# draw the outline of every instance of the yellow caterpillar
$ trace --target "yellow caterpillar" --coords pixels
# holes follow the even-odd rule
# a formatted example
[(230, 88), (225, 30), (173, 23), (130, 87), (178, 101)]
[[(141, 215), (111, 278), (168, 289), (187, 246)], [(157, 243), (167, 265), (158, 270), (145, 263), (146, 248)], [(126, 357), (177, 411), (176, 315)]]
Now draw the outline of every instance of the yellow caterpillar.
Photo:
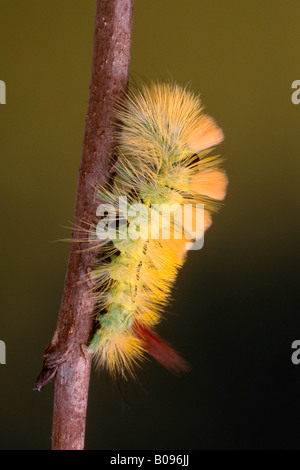
[[(148, 352), (170, 370), (176, 372), (187, 367), (186, 363), (175, 351), (155, 334), (153, 329), (160, 320), (163, 309), (168, 300), (178, 270), (184, 262), (187, 250), (203, 236), (203, 232), (211, 225), (211, 216), (225, 196), (227, 181), (226, 173), (220, 168), (221, 158), (208, 155), (209, 150), (223, 140), (223, 133), (212, 118), (204, 114), (199, 98), (190, 91), (174, 84), (151, 83), (143, 86), (138, 91), (130, 92), (125, 101), (116, 107), (116, 117), (120, 123), (117, 135), (117, 147), (111, 185), (98, 191), (102, 203), (99, 207), (99, 214), (102, 218), (97, 228), (97, 236), (102, 239), (101, 259), (92, 274), (97, 298), (97, 329), (88, 349), (95, 354), (98, 363), (114, 374), (133, 374), (134, 366)], [(201, 213), (203, 217), (201, 226), (194, 227)], [(183, 213), (189, 208), (183, 224)]]

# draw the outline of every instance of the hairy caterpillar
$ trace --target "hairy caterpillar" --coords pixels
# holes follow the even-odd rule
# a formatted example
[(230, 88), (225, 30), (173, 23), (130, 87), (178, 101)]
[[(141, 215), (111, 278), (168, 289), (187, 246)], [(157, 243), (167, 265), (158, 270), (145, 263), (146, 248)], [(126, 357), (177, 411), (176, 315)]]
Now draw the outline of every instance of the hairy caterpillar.
[[(168, 345), (153, 332), (153, 328), (160, 320), (163, 309), (169, 298), (178, 270), (184, 262), (187, 251), (211, 224), (211, 216), (225, 196), (227, 181), (226, 173), (220, 168), (221, 160), (218, 156), (208, 156), (209, 150), (223, 140), (223, 133), (212, 118), (203, 113), (200, 99), (190, 91), (177, 85), (152, 83), (142, 86), (140, 90), (129, 93), (124, 103), (118, 104), (115, 113), (120, 125), (116, 138), (117, 142), (116, 157), (111, 184), (99, 190), (99, 197), (102, 203), (102, 215), (106, 225), (100, 224), (103, 230), (113, 226), (115, 236), (103, 241), (101, 260), (92, 273), (97, 300), (97, 328), (89, 347), (90, 351), (95, 354), (98, 363), (113, 373), (133, 374), (134, 365), (148, 352), (170, 370), (176, 372), (187, 367), (185, 361)], [(204, 222), (192, 240), (185, 233), (193, 233), (193, 226), (199, 210), (199, 205), (204, 205)], [(138, 204), (142, 209), (138, 225), (132, 226), (134, 219), (130, 212), (133, 204)], [(159, 208), (153, 237), (147, 217), (153, 215), (153, 205)], [(182, 212), (177, 210), (187, 206), (191, 209), (182, 229)], [(170, 228), (170, 237), (162, 237), (165, 224)], [(139, 237), (128, 236), (129, 228), (134, 236), (138, 229)], [(120, 197), (123, 205), (120, 210)], [(113, 208), (111, 212), (104, 209)]]

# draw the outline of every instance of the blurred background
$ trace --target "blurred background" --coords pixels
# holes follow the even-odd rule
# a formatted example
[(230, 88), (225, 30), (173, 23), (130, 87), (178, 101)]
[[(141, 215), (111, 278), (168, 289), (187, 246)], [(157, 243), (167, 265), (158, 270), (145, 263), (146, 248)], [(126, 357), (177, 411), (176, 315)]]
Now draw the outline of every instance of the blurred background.
[[(226, 138), (218, 150), (226, 159), (225, 166), (230, 182), (224, 207), (214, 218), (214, 224), (206, 235), (204, 249), (190, 253), (175, 286), (173, 300), (158, 331), (177, 348), (192, 365), (192, 372), (179, 378), (170, 374), (153, 361), (146, 362), (138, 382), (119, 388), (103, 371), (92, 372), (87, 423), (86, 449), (300, 449), (300, 367), (291, 363), (292, 341), (300, 339), (299, 260), (300, 107), (291, 103), (291, 83), (300, 78), (299, 46), (300, 42), (300, 3), (296, 0), (281, 1), (197, 0), (135, 0), (131, 72), (132, 76), (176, 81), (200, 93), (207, 110), (223, 128)], [(54, 242), (70, 235), (62, 226), (71, 225), (88, 99), (91, 65), (95, 0), (53, 0), (49, 2), (0, 0), (1, 17), (0, 40), (0, 79), (6, 82), (8, 104), (0, 106), (1, 192), (1, 297), (0, 338), (7, 346), (7, 365), (0, 365), (0, 449), (49, 449), (50, 444), (53, 397), (53, 383), (40, 393), (31, 391), (42, 364), (42, 354), (54, 331), (62, 293), (69, 249), (68, 244)]]

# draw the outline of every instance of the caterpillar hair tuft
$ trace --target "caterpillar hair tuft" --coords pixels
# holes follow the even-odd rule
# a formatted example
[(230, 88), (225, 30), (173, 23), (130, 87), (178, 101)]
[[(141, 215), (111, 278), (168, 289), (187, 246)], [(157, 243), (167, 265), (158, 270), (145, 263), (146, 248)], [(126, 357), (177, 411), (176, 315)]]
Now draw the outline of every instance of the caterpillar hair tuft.
[[(199, 97), (189, 90), (175, 84), (151, 83), (128, 93), (125, 100), (115, 106), (115, 117), (119, 124), (115, 138), (117, 145), (114, 156), (115, 161), (110, 185), (97, 191), (103, 212), (97, 236), (114, 227), (114, 237), (102, 238), (100, 259), (92, 274), (97, 305), (97, 327), (88, 349), (95, 355), (97, 363), (107, 369), (114, 375), (118, 373), (126, 377), (134, 374), (135, 366), (149, 353), (169, 370), (176, 373), (188, 368), (187, 363), (153, 331), (160, 320), (179, 269), (185, 261), (187, 251), (193, 247), (212, 223), (212, 215), (218, 208), (226, 193), (227, 176), (220, 166), (222, 162), (221, 157), (209, 155), (210, 150), (223, 140), (223, 132), (212, 118), (204, 113)], [(202, 207), (203, 222), (200, 228), (193, 229)], [(137, 224), (136, 215), (132, 210), (133, 205), (141, 208)], [(182, 229), (183, 211), (186, 207), (190, 208), (186, 217)], [(165, 238), (164, 231), (168, 225), (170, 236)], [(156, 224), (148, 225), (155, 215)], [(193, 234), (192, 238), (186, 234)]]

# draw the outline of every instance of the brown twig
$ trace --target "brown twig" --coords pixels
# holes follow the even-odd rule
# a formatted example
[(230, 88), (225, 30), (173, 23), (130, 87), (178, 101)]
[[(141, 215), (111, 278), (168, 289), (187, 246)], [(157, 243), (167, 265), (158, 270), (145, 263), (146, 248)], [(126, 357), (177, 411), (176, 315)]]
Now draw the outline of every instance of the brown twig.
[[(79, 243), (74, 240), (83, 238), (80, 230), (77, 226), (73, 228), (71, 248), (63, 296), (56, 330), (52, 340), (45, 352), (43, 367), (34, 389), (40, 390), (56, 375), (55, 388), (52, 445), (52, 449), (82, 449), (84, 445), (86, 414), (91, 362), (91, 356), (87, 353), (85, 348), (92, 334), (93, 324), (94, 301), (89, 293), (90, 287), (86, 281), (88, 272), (95, 264), (99, 255), (95, 250), (84, 250), (89, 246), (87, 242)], [(110, 159), (113, 149), (114, 122), (113, 117), (113, 102), (122, 96), (127, 86), (129, 73), (133, 4), (133, 0), (97, 0), (91, 85), (81, 163), (79, 173), (74, 218), (75, 222), (86, 220), (95, 223), (96, 209), (99, 203), (96, 198), (94, 187), (103, 185), (109, 180)]]

